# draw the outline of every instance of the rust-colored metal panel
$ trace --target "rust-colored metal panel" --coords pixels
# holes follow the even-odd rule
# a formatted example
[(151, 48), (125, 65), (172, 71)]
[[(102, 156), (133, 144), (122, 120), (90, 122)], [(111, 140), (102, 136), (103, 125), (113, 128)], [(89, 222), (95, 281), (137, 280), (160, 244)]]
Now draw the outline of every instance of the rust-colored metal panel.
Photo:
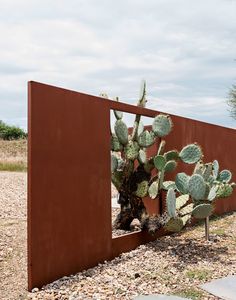
[[(164, 234), (163, 229), (153, 237), (144, 232), (134, 233), (112, 239), (111, 224), (110, 151), (110, 108), (130, 113), (139, 114), (149, 117), (153, 117), (159, 112), (122, 103), (33, 82), (29, 82), (29, 88), (28, 125), (29, 131), (28, 174), (28, 289), (45, 284), (65, 275), (71, 274), (95, 265), (101, 261), (110, 259), (123, 252), (131, 250), (141, 244), (152, 240)], [(166, 139), (166, 150), (174, 148), (180, 149), (185, 145), (196, 141), (202, 146), (205, 156), (205, 161), (218, 159), (222, 168), (230, 168), (236, 175), (236, 164), (233, 159), (236, 146), (236, 134), (235, 130), (172, 115), (174, 130)], [(219, 201), (216, 212), (221, 213), (228, 211), (236, 210), (236, 197), (235, 193), (231, 198)], [(160, 210), (159, 203), (147, 199), (145, 203), (149, 212), (154, 213)], [(176, 172), (183, 170), (190, 173), (193, 167), (180, 163)], [(156, 144), (148, 155), (153, 155), (156, 150)], [(174, 179), (173, 173), (169, 178)]]
[(138, 231), (140, 232), (135, 232), (118, 237), (113, 238), (112, 241), (112, 255), (111, 257), (113, 258), (117, 256), (121, 253), (130, 251), (134, 249), (140, 245), (152, 241), (156, 240), (159, 237), (163, 236), (167, 234), (163, 229), (161, 229), (154, 235), (153, 236), (147, 233), (148, 232), (144, 232)]
[(110, 175), (110, 111), (108, 105), (100, 99), (86, 95), (34, 82), (29, 82), (29, 178), (28, 185), (28, 259), (29, 277), (28, 288), (39, 287), (58, 278), (93, 266), (109, 257), (111, 252), (111, 198)]

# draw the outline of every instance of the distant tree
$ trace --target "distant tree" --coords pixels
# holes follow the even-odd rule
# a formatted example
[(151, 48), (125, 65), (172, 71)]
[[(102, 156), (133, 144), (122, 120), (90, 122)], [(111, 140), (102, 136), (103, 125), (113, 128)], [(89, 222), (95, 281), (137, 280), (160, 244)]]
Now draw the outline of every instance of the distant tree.
[(4, 122), (0, 120), (0, 139), (7, 140), (13, 140), (25, 138), (27, 137), (27, 135), (24, 130), (16, 126), (10, 126), (5, 123)]
[(229, 110), (232, 118), (234, 118), (236, 121), (236, 84), (233, 84), (231, 88), (230, 89), (228, 96), (228, 100), (227, 102), (230, 108)]

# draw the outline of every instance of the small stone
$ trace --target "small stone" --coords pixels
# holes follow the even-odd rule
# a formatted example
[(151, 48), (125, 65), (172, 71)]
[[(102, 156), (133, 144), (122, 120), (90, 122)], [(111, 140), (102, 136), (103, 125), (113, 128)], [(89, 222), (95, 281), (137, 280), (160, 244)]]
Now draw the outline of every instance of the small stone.
[(140, 277), (140, 274), (139, 273), (135, 273), (135, 275), (134, 273), (135, 279)]

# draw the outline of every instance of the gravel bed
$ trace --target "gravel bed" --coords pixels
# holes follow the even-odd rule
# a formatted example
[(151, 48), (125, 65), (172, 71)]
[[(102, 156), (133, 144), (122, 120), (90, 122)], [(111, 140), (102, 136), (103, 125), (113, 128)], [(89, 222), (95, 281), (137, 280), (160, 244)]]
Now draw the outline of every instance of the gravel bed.
[[(82, 272), (61, 279), (45, 286), (40, 290), (36, 289), (31, 293), (27, 293), (26, 288), (26, 173), (18, 173), (0, 172), (0, 295), (0, 299), (8, 300), (29, 299), (66, 299), (70, 300), (87, 299), (132, 299), (139, 294), (163, 293), (180, 295), (194, 299), (219, 299), (199, 289), (199, 285), (212, 279), (236, 274), (236, 213), (229, 214), (218, 220), (213, 218), (210, 223), (211, 241), (207, 243), (204, 239), (204, 226), (202, 225), (193, 228), (189, 228), (180, 234), (176, 234), (169, 237), (163, 237), (153, 242), (143, 245), (128, 253), (124, 253), (115, 259)], [(114, 217), (117, 213), (117, 209), (112, 211)]]

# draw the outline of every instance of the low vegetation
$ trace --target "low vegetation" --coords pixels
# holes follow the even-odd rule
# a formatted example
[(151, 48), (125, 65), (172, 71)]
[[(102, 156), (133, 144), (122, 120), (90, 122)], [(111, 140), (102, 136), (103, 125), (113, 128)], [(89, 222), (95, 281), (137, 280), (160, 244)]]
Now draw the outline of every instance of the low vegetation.
[(22, 172), (27, 170), (27, 140), (25, 139), (13, 140), (1, 140), (0, 138), (0, 171), (18, 171)]

